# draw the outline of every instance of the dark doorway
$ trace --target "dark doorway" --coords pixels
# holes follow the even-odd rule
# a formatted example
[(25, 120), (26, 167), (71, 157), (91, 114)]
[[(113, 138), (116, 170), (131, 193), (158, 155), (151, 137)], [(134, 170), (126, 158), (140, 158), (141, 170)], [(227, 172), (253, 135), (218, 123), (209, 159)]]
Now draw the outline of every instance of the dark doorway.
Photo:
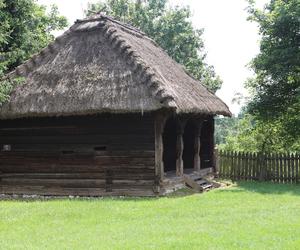
[(195, 134), (195, 130), (196, 128), (195, 123), (191, 120), (189, 120), (186, 125), (184, 131), (183, 138), (184, 144), (183, 157), (183, 161), (184, 169), (193, 169), (194, 167), (194, 154)]
[(163, 154), (164, 170), (165, 172), (172, 171), (176, 171), (176, 150), (177, 132), (176, 134), (177, 123), (176, 118), (172, 117), (167, 120), (167, 121), (164, 128), (163, 137)]
[(208, 118), (210, 119), (205, 120), (202, 126), (201, 133), (201, 142), (200, 155), (201, 165), (201, 169), (209, 168), (212, 167), (213, 161), (214, 140), (214, 127), (213, 118)]

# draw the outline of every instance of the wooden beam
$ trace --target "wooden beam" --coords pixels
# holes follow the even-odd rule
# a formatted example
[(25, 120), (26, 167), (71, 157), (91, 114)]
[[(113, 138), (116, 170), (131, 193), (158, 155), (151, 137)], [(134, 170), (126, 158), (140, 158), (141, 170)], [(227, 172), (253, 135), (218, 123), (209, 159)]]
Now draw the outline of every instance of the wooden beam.
[(176, 153), (176, 175), (178, 176), (182, 176), (183, 174), (184, 165), (183, 160), (183, 154), (184, 146), (183, 135), (185, 126), (188, 119), (185, 117), (180, 117), (177, 122), (177, 134)]
[(200, 142), (200, 136), (196, 136), (195, 139), (195, 146), (194, 150), (195, 148), (194, 161), (194, 170), (197, 172), (199, 172), (201, 167), (200, 150), (201, 145)]
[(164, 176), (163, 156), (163, 132), (165, 124), (166, 121), (169, 115), (163, 112), (160, 112), (156, 114), (155, 119), (155, 174), (158, 180), (158, 181), (162, 181)]
[(211, 157), (212, 167), (215, 173), (218, 171), (216, 165), (216, 160), (215, 149), (214, 132), (215, 127), (214, 127), (215, 125), (214, 118), (215, 117), (211, 116), (211, 122), (210, 120), (211, 127), (210, 134), (211, 132), (210, 137), (210, 143)]
[(202, 118), (199, 118), (195, 119), (195, 126), (196, 124), (195, 130), (195, 134), (194, 151), (194, 169), (196, 172), (200, 172), (201, 166), (200, 150), (201, 148), (201, 133), (202, 125), (204, 121), (204, 119)]
[(181, 125), (178, 125), (177, 134), (176, 151), (176, 174), (177, 176), (181, 176), (183, 173), (183, 157), (182, 159), (183, 153), (184, 144), (183, 141), (183, 130)]
[(217, 148), (215, 148), (214, 151), (213, 163), (213, 167), (215, 174), (216, 177), (220, 176), (219, 175), (219, 169), (220, 159), (219, 152)]

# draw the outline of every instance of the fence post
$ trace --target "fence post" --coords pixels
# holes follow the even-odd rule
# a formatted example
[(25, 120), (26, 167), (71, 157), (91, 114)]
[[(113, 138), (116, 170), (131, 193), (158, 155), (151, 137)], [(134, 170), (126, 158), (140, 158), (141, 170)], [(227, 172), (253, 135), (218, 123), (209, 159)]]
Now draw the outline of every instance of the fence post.
[(217, 146), (214, 151), (214, 154), (213, 161), (214, 159), (213, 166), (215, 170), (215, 176), (218, 177), (219, 177), (219, 169), (220, 171), (219, 160), (220, 160), (219, 157), (219, 152)]
[(287, 182), (300, 183), (300, 153), (290, 153), (292, 154), (284, 153), (265, 153), (261, 152), (257, 153), (248, 152), (244, 153), (240, 153), (233, 151), (218, 151), (216, 148), (215, 153), (215, 161), (214, 165), (216, 173), (216, 176), (224, 178), (229, 178), (235, 181), (241, 179), (264, 181), (269, 181), (285, 183)]
[(300, 156), (297, 152), (295, 156), (296, 162), (295, 160), (296, 175), (296, 183), (299, 183), (299, 174), (300, 160)]
[(258, 161), (259, 177), (259, 181), (265, 181), (266, 173), (266, 161), (264, 153), (260, 152), (259, 152), (257, 156), (258, 156)]

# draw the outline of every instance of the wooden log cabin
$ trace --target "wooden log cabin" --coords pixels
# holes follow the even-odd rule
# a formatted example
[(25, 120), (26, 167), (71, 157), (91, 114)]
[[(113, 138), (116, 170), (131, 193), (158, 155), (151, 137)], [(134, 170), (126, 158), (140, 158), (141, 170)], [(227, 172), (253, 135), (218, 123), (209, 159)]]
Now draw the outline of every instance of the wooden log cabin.
[(21, 77), (24, 81), (15, 87), (9, 100), (0, 107), (0, 193), (9, 194), (64, 195), (94, 196), (117, 195), (152, 196), (162, 194), (166, 191), (167, 180), (181, 180), (184, 173), (196, 172), (200, 174), (214, 171), (213, 159), (214, 139), (214, 115), (230, 116), (230, 111), (224, 103), (199, 82), (187, 74), (183, 67), (170, 58), (158, 45), (139, 30), (101, 14), (85, 19), (79, 20), (67, 31), (39, 53), (35, 55), (6, 76), (10, 80)]

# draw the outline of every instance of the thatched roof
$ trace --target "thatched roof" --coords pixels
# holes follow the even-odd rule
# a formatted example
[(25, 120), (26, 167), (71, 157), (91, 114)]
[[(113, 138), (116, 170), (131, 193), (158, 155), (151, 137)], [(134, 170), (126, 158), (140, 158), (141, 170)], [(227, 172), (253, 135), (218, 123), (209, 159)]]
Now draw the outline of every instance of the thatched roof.
[(169, 57), (157, 44), (143, 33), (136, 29), (103, 15), (98, 15), (88, 19), (79, 20), (67, 31), (39, 53), (18, 67), (8, 77), (22, 76), (26, 79), (24, 83), (16, 87), (11, 96), (10, 100), (0, 108), (0, 119), (39, 116), (52, 116), (90, 114), (105, 112), (145, 112), (157, 110), (163, 108), (172, 108), (178, 113), (197, 113), (231, 115), (228, 107), (217, 97), (199, 82), (187, 74), (182, 66)]

